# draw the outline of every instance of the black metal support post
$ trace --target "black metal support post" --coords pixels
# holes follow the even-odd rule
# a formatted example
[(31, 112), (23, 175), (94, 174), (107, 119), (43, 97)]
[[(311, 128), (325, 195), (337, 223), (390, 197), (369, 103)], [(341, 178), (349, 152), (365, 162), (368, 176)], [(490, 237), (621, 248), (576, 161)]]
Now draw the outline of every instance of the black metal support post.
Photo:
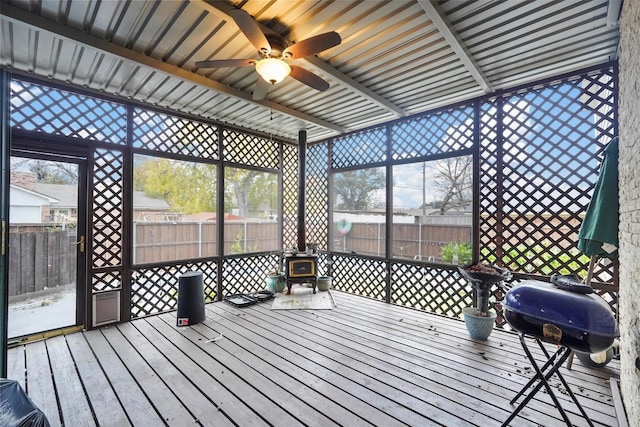
[(472, 207), (473, 215), (471, 240), (473, 249), (472, 258), (472, 264), (477, 264), (480, 260), (480, 188), (480, 158), (481, 152), (480, 148), (481, 140), (481, 111), (480, 102), (477, 100), (474, 106), (473, 149), (473, 178)]
[[(385, 229), (385, 257), (386, 261), (385, 294), (385, 303), (391, 303), (392, 297), (392, 282), (391, 278), (392, 274), (393, 243), (393, 181), (393, 166), (391, 160), (393, 158), (392, 145), (392, 133), (391, 126), (386, 126), (386, 155), (387, 159), (385, 168), (386, 172), (386, 195), (385, 212), (387, 223)], [(422, 220), (418, 226), (422, 228)]]
[(307, 134), (305, 130), (299, 131), (299, 145), (298, 149), (299, 157), (298, 196), (298, 237), (297, 235), (298, 249), (303, 252), (306, 248), (305, 210), (306, 176), (306, 168)]
[(10, 115), (10, 73), (5, 70), (0, 70), (0, 160), (0, 222), (1, 226), (0, 233), (0, 345), (0, 377), (6, 378), (7, 370), (8, 316), (8, 257), (9, 199), (10, 157), (10, 127), (9, 123)]
[[(219, 190), (216, 195), (216, 223), (218, 240), (217, 245), (217, 253), (218, 255), (217, 264), (216, 301), (222, 301), (225, 295), (223, 287), (224, 255), (225, 232), (224, 229), (224, 191), (220, 190), (225, 188), (225, 165), (221, 164), (217, 166), (217, 187)], [(224, 141), (224, 130), (218, 126), (218, 141)], [(220, 143), (218, 146), (218, 155), (220, 159), (224, 158), (223, 148), (224, 144)]]

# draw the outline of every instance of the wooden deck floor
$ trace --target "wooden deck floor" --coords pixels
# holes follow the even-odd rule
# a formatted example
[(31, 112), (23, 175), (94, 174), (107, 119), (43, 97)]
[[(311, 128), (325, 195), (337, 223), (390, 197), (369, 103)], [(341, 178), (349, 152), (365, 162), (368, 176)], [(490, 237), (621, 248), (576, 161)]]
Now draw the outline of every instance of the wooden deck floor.
[[(202, 324), (177, 329), (173, 312), (91, 331), (60, 336), (14, 348), (9, 351), (9, 378), (18, 380), (38, 406), (45, 412), (52, 426), (194, 426), (297, 426), (368, 425), (391, 426), (498, 426), (514, 409), (508, 402), (527, 381), (532, 372), (516, 335), (495, 330), (487, 342), (470, 341), (463, 322), (333, 291), (337, 304), (333, 310), (301, 311), (270, 311), (271, 301), (239, 310), (225, 303), (207, 304), (207, 320)], [(616, 426), (609, 377), (619, 375), (617, 361), (600, 370), (586, 368), (576, 358), (572, 371), (562, 368), (563, 374), (596, 425)], [(549, 426), (564, 425), (548, 394), (540, 392), (513, 422), (514, 426)], [(574, 425), (587, 425), (555, 378), (552, 382)], [(207, 341), (222, 335), (221, 340)]]

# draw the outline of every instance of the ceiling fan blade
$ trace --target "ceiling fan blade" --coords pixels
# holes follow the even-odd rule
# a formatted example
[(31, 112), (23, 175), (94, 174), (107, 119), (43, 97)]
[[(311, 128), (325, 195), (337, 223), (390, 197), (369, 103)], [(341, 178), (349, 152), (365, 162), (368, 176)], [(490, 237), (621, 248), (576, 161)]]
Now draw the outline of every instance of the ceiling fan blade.
[(255, 20), (248, 13), (241, 9), (233, 9), (228, 13), (234, 20), (238, 27), (256, 49), (261, 52), (267, 54), (271, 51), (271, 47), (266, 37)]
[(297, 59), (312, 55), (338, 45), (341, 43), (341, 36), (336, 32), (332, 31), (314, 36), (303, 40), (288, 47), (284, 50), (283, 55), (286, 58)]
[(198, 61), (195, 63), (196, 67), (201, 68), (213, 68), (236, 67), (244, 67), (251, 66), (255, 65), (256, 61), (248, 59), (229, 59), (227, 60), (212, 60)]
[(261, 100), (265, 98), (270, 90), (272, 85), (264, 80), (259, 74), (258, 79), (254, 88), (252, 98), (254, 100)]
[(326, 91), (329, 87), (329, 83), (324, 80), (315, 74), (303, 68), (291, 65), (291, 71), (289, 75), (295, 79), (308, 86), (319, 91)]

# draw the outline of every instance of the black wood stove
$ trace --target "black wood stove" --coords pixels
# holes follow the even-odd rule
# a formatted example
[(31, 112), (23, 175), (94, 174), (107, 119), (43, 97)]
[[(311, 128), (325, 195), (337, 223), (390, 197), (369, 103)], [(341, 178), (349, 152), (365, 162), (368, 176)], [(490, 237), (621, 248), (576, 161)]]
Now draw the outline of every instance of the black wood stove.
[(291, 288), (294, 283), (308, 283), (312, 284), (314, 294), (316, 293), (317, 279), (317, 255), (299, 254), (301, 255), (290, 255), (285, 257), (285, 267), (287, 291), (288, 295), (291, 291)]

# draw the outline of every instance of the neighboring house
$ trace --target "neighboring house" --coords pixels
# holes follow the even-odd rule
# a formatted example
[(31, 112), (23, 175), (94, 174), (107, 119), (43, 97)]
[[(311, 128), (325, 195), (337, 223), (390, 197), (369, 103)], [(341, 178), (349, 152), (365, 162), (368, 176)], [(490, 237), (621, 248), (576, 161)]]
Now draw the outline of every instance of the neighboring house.
[(133, 191), (133, 215), (134, 221), (141, 222), (168, 221), (174, 221), (179, 220), (181, 215), (175, 212), (171, 212), (171, 209), (168, 203), (162, 199), (149, 197), (143, 191)]
[[(32, 172), (12, 171), (11, 177), (10, 208), (10, 222), (15, 224), (32, 223), (77, 223), (78, 208), (78, 186), (74, 184), (52, 184), (36, 182), (35, 176)], [(137, 221), (175, 221), (180, 215), (173, 212), (167, 202), (162, 199), (149, 197), (141, 191), (133, 191), (133, 218)]]
[[(62, 222), (65, 218), (75, 222), (77, 219), (77, 185), (47, 184), (37, 183), (35, 187), (43, 193), (57, 198), (59, 202), (51, 206), (51, 222)], [(136, 221), (172, 221), (177, 214), (170, 212), (170, 207), (164, 200), (147, 196), (141, 191), (133, 191), (133, 216)]]
[(49, 217), (46, 222), (60, 223), (77, 222), (77, 206), (78, 202), (77, 185), (58, 184), (36, 183), (35, 188), (38, 192), (49, 196), (56, 199), (56, 202), (51, 204), (50, 209)]
[(12, 184), (10, 186), (10, 197), (9, 224), (28, 224), (48, 222), (50, 214), (50, 205), (55, 203), (59, 200), (38, 192)]

